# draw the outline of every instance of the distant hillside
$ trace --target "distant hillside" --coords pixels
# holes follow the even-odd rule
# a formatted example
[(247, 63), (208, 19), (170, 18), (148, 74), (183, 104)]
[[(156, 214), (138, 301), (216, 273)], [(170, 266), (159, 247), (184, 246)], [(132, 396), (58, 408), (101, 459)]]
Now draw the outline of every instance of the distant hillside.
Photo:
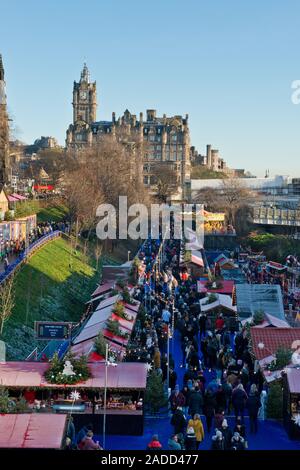
[(23, 360), (37, 345), (41, 346), (40, 341), (35, 341), (33, 328), (35, 320), (78, 321), (85, 310), (85, 303), (90, 297), (91, 292), (95, 289), (99, 276), (94, 269), (91, 262), (79, 252), (71, 254), (69, 243), (63, 239), (58, 239), (47, 244), (30, 259), (28, 264), (24, 265), (16, 275), (15, 282), (16, 299), (13, 314), (5, 325), (2, 338), (7, 344), (7, 360)]

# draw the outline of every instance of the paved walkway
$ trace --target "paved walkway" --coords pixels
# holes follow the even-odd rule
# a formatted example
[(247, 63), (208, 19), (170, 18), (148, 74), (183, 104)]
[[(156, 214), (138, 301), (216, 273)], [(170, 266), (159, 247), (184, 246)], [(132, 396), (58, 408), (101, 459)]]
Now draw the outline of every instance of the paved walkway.
[[(107, 450), (145, 450), (153, 434), (158, 434), (159, 439), (163, 446), (163, 450), (168, 450), (168, 440), (173, 431), (173, 427), (171, 426), (169, 417), (159, 418), (155, 417), (145, 419), (145, 428), (143, 436), (106, 435), (106, 446)], [(258, 428), (258, 432), (256, 435), (250, 434), (249, 418), (245, 417), (246, 431), (249, 450), (296, 450), (300, 451), (300, 442), (290, 440), (283, 426), (279, 422), (272, 420), (259, 421)], [(174, 350), (174, 357), (178, 379), (178, 384), (182, 385), (185, 368), (180, 367), (182, 358), (179, 334), (175, 331), (174, 340), (174, 344), (170, 344), (170, 351)], [(205, 433), (204, 441), (201, 444), (199, 450), (209, 450), (211, 446), (211, 438), (213, 434), (214, 427), (210, 433), (208, 433), (204, 415), (202, 417)], [(205, 370), (206, 384), (215, 377), (215, 373)], [(234, 416), (226, 416), (229, 426), (233, 429), (235, 420)], [(102, 440), (101, 435), (96, 438), (101, 444)]]

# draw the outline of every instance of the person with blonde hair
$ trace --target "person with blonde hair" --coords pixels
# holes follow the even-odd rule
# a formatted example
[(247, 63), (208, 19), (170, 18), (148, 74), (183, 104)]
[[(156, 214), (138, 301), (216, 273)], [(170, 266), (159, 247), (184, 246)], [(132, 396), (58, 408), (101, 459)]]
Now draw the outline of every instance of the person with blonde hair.
[(198, 450), (201, 442), (204, 440), (204, 429), (203, 424), (201, 418), (199, 414), (195, 414), (192, 420), (191, 418), (188, 422), (188, 428), (193, 428), (196, 436), (196, 450)]
[(197, 441), (195, 431), (193, 427), (188, 427), (185, 439), (185, 449), (186, 451), (197, 450)]

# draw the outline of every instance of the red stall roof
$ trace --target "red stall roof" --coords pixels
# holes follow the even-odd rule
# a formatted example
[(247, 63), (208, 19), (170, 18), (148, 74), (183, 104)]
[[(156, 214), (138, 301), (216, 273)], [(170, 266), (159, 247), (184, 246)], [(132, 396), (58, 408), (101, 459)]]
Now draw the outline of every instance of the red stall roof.
[(275, 356), (276, 352), (280, 347), (291, 348), (294, 341), (300, 340), (300, 328), (279, 328), (275, 327), (259, 328), (251, 327), (251, 337), (253, 350), (256, 358), (259, 361), (271, 355)]
[(120, 317), (117, 315), (113, 313), (112, 316), (112, 320), (114, 321), (118, 321), (119, 325), (124, 328), (130, 332), (133, 330), (134, 325), (134, 321), (129, 321), (125, 319)]
[(110, 281), (98, 286), (96, 290), (92, 293), (92, 297), (98, 296), (99, 295), (104, 294), (108, 292), (114, 288), (115, 282), (111, 281)]
[(0, 448), (42, 448), (57, 449), (61, 448), (66, 424), (67, 415), (63, 414), (39, 414), (34, 413), (30, 414), (4, 414), (0, 415)]
[[(44, 375), (49, 367), (49, 363), (35, 362), (25, 362), (10, 362), (0, 363), (0, 376), (3, 386), (14, 388), (20, 387), (25, 388), (35, 387), (48, 388), (65, 388), (66, 385), (51, 384), (46, 381)], [(108, 388), (123, 389), (146, 389), (147, 373), (146, 364), (142, 363), (135, 363), (123, 362), (117, 363), (117, 367), (110, 367), (108, 373), (108, 380), (107, 384)], [(89, 363), (89, 367), (92, 375), (92, 377), (87, 380), (74, 385), (68, 385), (72, 388), (89, 388), (104, 389), (105, 385), (105, 363)]]
[[(103, 332), (104, 337), (112, 341), (122, 345), (125, 346), (128, 344), (129, 340), (129, 338), (125, 338), (115, 335), (110, 331), (107, 329), (103, 329), (102, 334)], [(126, 332), (125, 330), (124, 333)]]

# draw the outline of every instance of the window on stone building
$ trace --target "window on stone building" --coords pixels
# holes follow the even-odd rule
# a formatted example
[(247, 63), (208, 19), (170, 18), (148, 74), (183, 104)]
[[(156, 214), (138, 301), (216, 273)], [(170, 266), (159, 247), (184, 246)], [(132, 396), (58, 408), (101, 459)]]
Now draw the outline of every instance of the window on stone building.
[(177, 140), (177, 136), (178, 135), (174, 134), (171, 136), (171, 140), (174, 142), (178, 141)]
[(150, 184), (148, 183), (149, 177), (148, 176), (144, 176), (144, 184), (146, 185)]
[(155, 137), (153, 134), (149, 136), (149, 140), (151, 141), (155, 141)]

